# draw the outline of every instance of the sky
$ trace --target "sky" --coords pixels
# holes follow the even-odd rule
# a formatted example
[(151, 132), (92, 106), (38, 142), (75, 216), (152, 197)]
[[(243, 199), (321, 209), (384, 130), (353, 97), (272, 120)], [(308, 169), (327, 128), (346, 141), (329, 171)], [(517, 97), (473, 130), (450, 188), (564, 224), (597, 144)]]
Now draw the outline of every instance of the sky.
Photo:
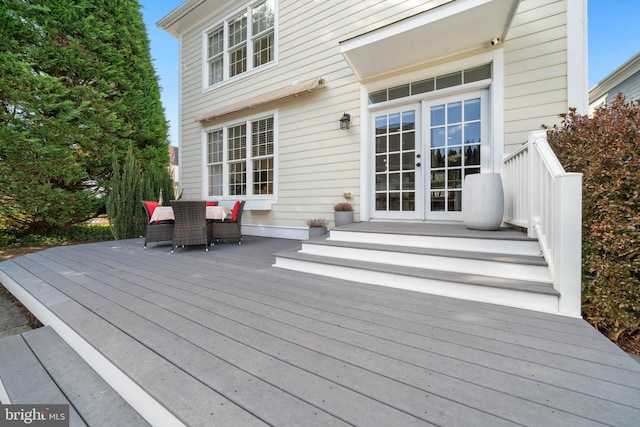
[[(588, 9), (589, 89), (633, 56), (640, 51), (640, 35), (637, 30), (640, 19), (640, 0), (588, 0)], [(162, 90), (161, 98), (170, 127), (170, 140), (172, 145), (178, 146), (178, 100), (179, 46), (178, 39), (157, 27), (156, 23), (182, 3), (182, 0), (139, 0), (142, 6), (143, 17), (150, 40), (151, 53)]]

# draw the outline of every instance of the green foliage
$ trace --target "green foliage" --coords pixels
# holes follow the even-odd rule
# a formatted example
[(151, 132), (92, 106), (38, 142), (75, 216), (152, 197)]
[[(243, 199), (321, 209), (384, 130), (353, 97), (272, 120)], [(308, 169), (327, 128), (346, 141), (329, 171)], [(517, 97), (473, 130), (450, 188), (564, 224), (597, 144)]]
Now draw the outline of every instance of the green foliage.
[(22, 233), (14, 231), (0, 231), (0, 247), (16, 247), (33, 246), (54, 245), (112, 240), (112, 236), (111, 231), (108, 226), (75, 225), (71, 227), (66, 231), (60, 230), (55, 230), (45, 233), (40, 234), (32, 233)]
[(566, 170), (583, 172), (583, 316), (592, 324), (616, 342), (640, 332), (640, 101), (628, 102), (620, 94), (613, 104), (597, 109), (592, 116), (581, 116), (572, 109), (569, 114), (563, 115), (562, 127), (555, 126), (549, 134), (549, 141)]
[(69, 227), (94, 216), (104, 207), (104, 183), (111, 177), (114, 154), (125, 152), (128, 146), (132, 146), (137, 159), (152, 168), (168, 167), (167, 125), (160, 101), (158, 81), (150, 58), (149, 43), (137, 0), (102, 1), (84, 0), (44, 0), (35, 2), (3, 1), (0, 10), (0, 164), (0, 213), (11, 228), (36, 232)]
[(117, 158), (114, 159), (113, 166), (114, 175), (111, 181), (109, 196), (107, 203), (107, 214), (113, 235), (116, 240), (121, 239), (140, 236), (142, 233), (141, 207), (135, 205), (135, 201), (141, 199), (143, 185), (142, 180), (142, 172), (133, 154), (132, 148), (128, 150), (123, 167), (119, 165)]
[[(170, 200), (173, 200), (173, 182), (167, 167), (161, 167), (149, 166), (144, 170), (135, 157), (131, 148), (127, 152), (123, 166), (119, 166), (119, 159), (115, 156), (113, 165), (114, 175), (109, 184), (110, 193), (107, 203), (107, 213), (114, 238), (119, 239), (133, 238), (143, 235), (146, 227), (146, 216), (142, 207), (141, 201), (145, 200), (152, 201), (158, 201), (162, 197), (163, 205), (170, 205)], [(169, 197), (164, 197), (164, 188), (171, 185), (171, 190), (167, 193)]]

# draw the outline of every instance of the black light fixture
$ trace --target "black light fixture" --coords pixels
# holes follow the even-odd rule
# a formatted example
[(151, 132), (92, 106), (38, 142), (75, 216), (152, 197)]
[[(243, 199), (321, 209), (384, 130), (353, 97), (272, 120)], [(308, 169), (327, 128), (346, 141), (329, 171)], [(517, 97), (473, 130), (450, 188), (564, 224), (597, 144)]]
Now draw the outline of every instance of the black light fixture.
[(343, 130), (349, 129), (350, 125), (351, 115), (345, 112), (341, 118), (340, 119), (340, 129)]

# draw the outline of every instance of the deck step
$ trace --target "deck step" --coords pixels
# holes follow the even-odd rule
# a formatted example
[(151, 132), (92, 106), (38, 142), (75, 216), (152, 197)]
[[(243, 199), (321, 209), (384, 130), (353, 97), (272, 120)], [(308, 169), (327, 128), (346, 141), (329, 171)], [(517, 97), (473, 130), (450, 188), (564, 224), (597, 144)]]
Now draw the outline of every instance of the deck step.
[(555, 290), (548, 265), (541, 253), (538, 241), (517, 230), (502, 228), (496, 231), (469, 230), (461, 224), (360, 222), (330, 230), (329, 236), (303, 241), (299, 250), (292, 250), (276, 254), (275, 267), (383, 286), (387, 286), (452, 297), (554, 313), (558, 313), (559, 293)]
[(0, 374), (2, 403), (23, 404), (69, 404), (70, 426), (148, 425), (144, 419), (129, 405), (50, 327), (44, 327), (4, 338), (0, 342)]
[(551, 283), (503, 278), (491, 276), (395, 265), (310, 254), (293, 249), (275, 254), (276, 258), (275, 267), (376, 285), (385, 286), (457, 298), (497, 304), (548, 312), (557, 312), (558, 293)]
[(550, 283), (551, 279), (547, 263), (542, 256), (522, 255), (511, 255), (494, 253), (465, 251), (446, 249), (417, 247), (357, 242), (338, 241), (325, 239), (315, 239), (302, 242), (301, 253), (347, 259), (381, 263), (409, 267), (424, 268), (470, 274), (486, 275), (490, 271), (492, 276), (513, 279)]

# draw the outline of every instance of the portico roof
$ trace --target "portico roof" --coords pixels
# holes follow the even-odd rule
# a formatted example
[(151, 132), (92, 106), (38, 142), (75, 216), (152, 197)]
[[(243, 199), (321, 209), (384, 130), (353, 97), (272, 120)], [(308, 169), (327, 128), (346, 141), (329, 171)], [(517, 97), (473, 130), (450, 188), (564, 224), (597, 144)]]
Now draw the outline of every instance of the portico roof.
[(377, 29), (340, 42), (341, 52), (360, 80), (364, 80), (431, 61), (490, 46), (493, 39), (503, 41), (520, 0), (453, 0), (427, 11)]

